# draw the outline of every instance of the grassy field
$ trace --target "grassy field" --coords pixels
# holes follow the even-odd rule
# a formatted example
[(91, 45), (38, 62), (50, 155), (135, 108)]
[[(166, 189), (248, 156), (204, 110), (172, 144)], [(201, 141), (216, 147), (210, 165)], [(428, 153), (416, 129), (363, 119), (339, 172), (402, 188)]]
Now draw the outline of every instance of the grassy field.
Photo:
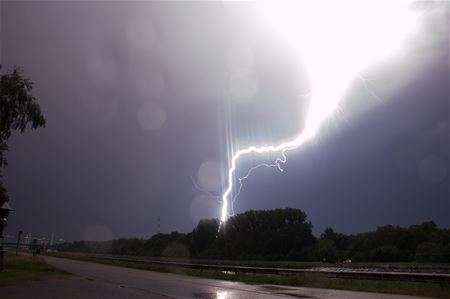
[(5, 269), (0, 273), (0, 286), (4, 286), (17, 284), (27, 282), (43, 281), (49, 279), (64, 278), (69, 276), (69, 274), (61, 270), (55, 268), (49, 265), (42, 259), (36, 256), (25, 254), (20, 254), (16, 256), (15, 254), (6, 252), (4, 262)]
[(374, 292), (410, 295), (423, 296), (439, 298), (450, 298), (450, 283), (445, 285), (428, 283), (414, 282), (387, 281), (337, 278), (323, 273), (280, 274), (244, 273), (225, 273), (221, 271), (205, 270), (194, 269), (171, 266), (130, 262), (126, 261), (117, 261), (78, 255), (58, 254), (52, 254), (52, 256), (62, 257), (91, 262), (139, 269), (179, 274), (218, 279), (235, 281), (239, 281), (247, 283), (270, 284), (296, 286), (322, 288), (341, 289), (348, 290)]

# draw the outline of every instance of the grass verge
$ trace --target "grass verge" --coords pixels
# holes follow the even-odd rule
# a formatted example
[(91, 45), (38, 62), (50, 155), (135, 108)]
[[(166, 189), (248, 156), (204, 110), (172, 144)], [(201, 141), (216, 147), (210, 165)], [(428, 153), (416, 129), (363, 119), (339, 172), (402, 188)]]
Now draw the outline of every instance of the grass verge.
[(0, 272), (0, 286), (14, 285), (26, 282), (32, 282), (48, 280), (49, 279), (64, 278), (70, 275), (66, 272), (53, 267), (45, 262), (41, 257), (24, 254), (17, 255), (6, 252), (4, 259), (4, 270)]
[(64, 254), (52, 253), (51, 256), (67, 258), (84, 261), (138, 269), (194, 276), (208, 278), (243, 282), (253, 284), (269, 284), (293, 286), (336, 289), (383, 293), (410, 295), (431, 297), (438, 298), (450, 298), (450, 282), (446, 284), (415, 282), (352, 279), (345, 279), (322, 273), (279, 274), (268, 274), (243, 272), (231, 273), (225, 273), (221, 271), (192, 269), (180, 267), (124, 261), (111, 260), (86, 256), (82, 256), (73, 254)]

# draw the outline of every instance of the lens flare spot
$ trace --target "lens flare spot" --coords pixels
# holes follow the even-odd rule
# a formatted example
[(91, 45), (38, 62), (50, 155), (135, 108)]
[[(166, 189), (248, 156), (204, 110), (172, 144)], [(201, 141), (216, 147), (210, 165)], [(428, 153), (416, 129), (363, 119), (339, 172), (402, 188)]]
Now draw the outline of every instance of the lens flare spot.
[(166, 121), (167, 116), (165, 110), (156, 103), (152, 101), (147, 101), (142, 103), (139, 108), (137, 114), (137, 119), (139, 123), (143, 129), (152, 131), (160, 129)]
[(255, 75), (251, 70), (247, 69), (237, 69), (232, 72), (230, 76), (229, 83), (229, 88), (230, 94), (232, 99), (239, 101), (244, 101), (250, 99), (256, 95), (258, 88), (258, 83), (257, 79)]
[(199, 168), (197, 178), (198, 185), (203, 189), (210, 192), (214, 192), (218, 190), (222, 185), (223, 181), (222, 179), (223, 169), (220, 163), (213, 161), (207, 161), (203, 162)]

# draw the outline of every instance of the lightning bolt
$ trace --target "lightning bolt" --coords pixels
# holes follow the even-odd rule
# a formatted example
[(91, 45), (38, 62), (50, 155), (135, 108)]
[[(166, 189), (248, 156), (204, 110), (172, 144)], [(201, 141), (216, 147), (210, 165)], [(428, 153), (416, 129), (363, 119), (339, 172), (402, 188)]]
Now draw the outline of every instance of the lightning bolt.
[[(288, 141), (272, 145), (253, 145), (236, 151), (231, 158), (227, 175), (227, 186), (221, 197), (221, 224), (225, 223), (229, 216), (230, 205), (239, 195), (243, 186), (243, 181), (249, 177), (253, 171), (261, 167), (274, 167), (283, 172), (282, 166), (287, 160), (286, 152), (297, 149), (316, 136), (322, 123), (335, 111), (345, 91), (354, 77), (358, 75), (361, 68), (372, 63), (391, 50), (410, 30), (415, 18), (411, 13), (404, 10), (408, 1), (399, 1), (392, 5), (373, 3), (369, 5), (353, 2), (338, 6), (334, 3), (329, 7), (324, 7), (324, 3), (315, 6), (312, 2), (300, 2), (300, 7), (288, 7), (280, 14), (277, 6), (271, 3), (269, 10), (265, 9), (265, 14), (277, 25), (284, 24), (281, 29), (282, 34), (297, 42), (299, 33), (303, 43), (299, 48), (303, 50), (310, 69), (313, 84), (311, 100), (303, 130)], [(234, 183), (239, 161), (246, 156), (255, 154), (261, 155), (268, 154), (279, 154), (273, 163), (261, 163), (249, 169), (244, 176), (237, 178), (239, 184), (233, 197)], [(325, 25), (319, 20), (318, 15), (322, 15), (330, 23)], [(298, 32), (287, 32), (296, 28)], [(298, 22), (305, 22), (299, 24), (288, 21)], [(329, 32), (332, 28), (336, 32)]]
[(252, 146), (239, 150), (232, 156), (231, 165), (228, 171), (228, 186), (222, 196), (222, 207), (220, 221), (225, 222), (228, 217), (228, 210), (229, 198), (232, 192), (234, 186), (233, 182), (239, 158), (240, 160), (244, 155), (257, 154), (280, 153), (279, 158), (275, 159), (274, 164), (262, 163), (250, 168), (245, 176), (238, 178), (239, 184), (238, 192), (232, 199), (236, 199), (239, 195), (242, 188), (242, 181), (248, 178), (253, 171), (261, 167), (275, 167), (282, 171), (283, 171), (282, 164), (286, 163), (287, 159), (286, 152), (296, 149), (315, 136), (323, 120), (334, 110), (335, 106), (330, 105), (323, 109), (319, 110), (322, 106), (323, 101), (316, 100), (314, 94), (311, 101), (320, 105), (314, 105), (310, 108), (304, 130), (294, 138), (286, 142), (275, 145)]

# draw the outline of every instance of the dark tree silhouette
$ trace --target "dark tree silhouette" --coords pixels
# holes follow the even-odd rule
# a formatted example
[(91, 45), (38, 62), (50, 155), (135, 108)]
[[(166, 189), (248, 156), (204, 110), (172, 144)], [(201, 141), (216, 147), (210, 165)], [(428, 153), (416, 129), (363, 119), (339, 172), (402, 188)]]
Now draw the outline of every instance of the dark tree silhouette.
[[(31, 93), (33, 83), (30, 79), (26, 78), (23, 71), (17, 67), (13, 67), (10, 73), (0, 74), (0, 203), (8, 200), (5, 189), (1, 181), (1, 169), (7, 165), (6, 153), (8, 150), (8, 139), (11, 137), (12, 131), (24, 132), (29, 125), (31, 129), (45, 126), (45, 119), (35, 97)], [(0, 69), (1, 72), (1, 64)]]
[(216, 239), (218, 234), (219, 227), (219, 223), (218, 219), (204, 219), (200, 220), (196, 228), (192, 232), (190, 236), (190, 245), (191, 253), (195, 256), (208, 258), (216, 256), (218, 251)]
[(250, 211), (231, 217), (227, 222), (220, 237), (224, 239), (225, 248), (224, 253), (226, 258), (251, 259), (280, 259), (289, 255), (294, 256), (300, 256), (314, 244), (314, 238), (312, 234), (312, 227), (311, 223), (307, 221), (305, 213), (298, 209), (285, 208), (287, 209), (281, 209), (258, 211)]
[(107, 242), (90, 242), (78, 241), (59, 245), (59, 250), (70, 251), (138, 255), (161, 257), (221, 259), (318, 261), (330, 263), (355, 261), (356, 262), (450, 262), (450, 229), (439, 228), (431, 221), (408, 227), (403, 227), (388, 225), (378, 227), (376, 231), (350, 235), (335, 232), (332, 228), (328, 228), (316, 239), (311, 233), (311, 224), (306, 219), (306, 215), (302, 210), (288, 208), (265, 211), (250, 211), (230, 217), (225, 225), (219, 229), (219, 219), (201, 220), (193, 231), (187, 234), (173, 232), (169, 234), (157, 234), (146, 240), (134, 239), (120, 239)]

